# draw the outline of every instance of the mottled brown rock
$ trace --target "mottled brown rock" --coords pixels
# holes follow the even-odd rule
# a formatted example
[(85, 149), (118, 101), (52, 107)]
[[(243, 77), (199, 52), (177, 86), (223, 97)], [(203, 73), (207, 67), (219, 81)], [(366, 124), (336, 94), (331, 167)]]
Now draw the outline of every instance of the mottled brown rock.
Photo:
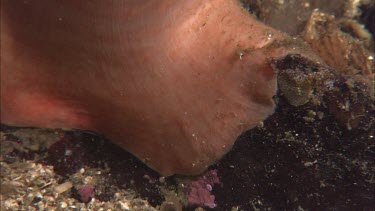
[(315, 104), (319, 104), (323, 96), (325, 91), (331, 89), (333, 82), (334, 75), (332, 73), (329, 67), (323, 64), (319, 61), (313, 60), (310, 58), (299, 55), (289, 55), (283, 59), (273, 61), (274, 68), (278, 73), (278, 90), (281, 96), (285, 98), (291, 106), (301, 106), (311, 101)]
[(315, 10), (312, 14), (305, 28), (305, 33), (304, 38), (318, 53), (327, 64), (335, 68), (338, 74), (354, 75), (356, 74), (369, 75), (369, 76), (373, 74), (374, 66), (374, 54), (369, 51), (366, 47), (368, 47), (372, 41), (371, 35), (362, 27), (352, 21), (343, 21), (343, 28), (352, 31), (352, 34), (358, 36), (356, 39), (348, 33), (342, 31), (339, 24), (332, 15)]

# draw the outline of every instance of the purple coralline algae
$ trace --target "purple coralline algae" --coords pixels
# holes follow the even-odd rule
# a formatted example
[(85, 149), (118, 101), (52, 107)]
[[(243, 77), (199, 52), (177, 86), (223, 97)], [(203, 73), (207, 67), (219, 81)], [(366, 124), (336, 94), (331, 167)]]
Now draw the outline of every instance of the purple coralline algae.
[(208, 171), (203, 175), (199, 177), (188, 185), (188, 193), (187, 195), (188, 205), (193, 206), (199, 206), (212, 208), (216, 207), (215, 200), (215, 196), (211, 193), (212, 189), (215, 184), (220, 184), (219, 178), (218, 178), (217, 174), (217, 170), (212, 170)]
[(94, 187), (90, 185), (85, 185), (81, 187), (78, 191), (80, 198), (83, 202), (87, 202), (91, 201), (92, 198), (94, 198)]

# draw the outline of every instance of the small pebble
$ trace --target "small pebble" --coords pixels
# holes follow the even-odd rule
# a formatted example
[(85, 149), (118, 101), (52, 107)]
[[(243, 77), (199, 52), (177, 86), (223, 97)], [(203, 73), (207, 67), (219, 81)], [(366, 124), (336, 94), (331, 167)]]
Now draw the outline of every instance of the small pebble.
[(55, 191), (60, 194), (64, 192), (65, 192), (73, 187), (73, 186), (72, 182), (66, 182), (64, 183), (59, 185), (55, 187), (54, 188)]
[(19, 205), (17, 201), (13, 199), (7, 199), (4, 203), (5, 208), (10, 210), (14, 209), (14, 210), (18, 209)]
[(160, 183), (164, 183), (165, 181), (165, 177), (160, 177), (159, 180)]
[(124, 202), (120, 201), (117, 203), (119, 203), (121, 210), (130, 210), (130, 208), (127, 202)]
[(68, 207), (68, 204), (65, 202), (61, 202), (60, 205), (60, 207), (64, 209)]

